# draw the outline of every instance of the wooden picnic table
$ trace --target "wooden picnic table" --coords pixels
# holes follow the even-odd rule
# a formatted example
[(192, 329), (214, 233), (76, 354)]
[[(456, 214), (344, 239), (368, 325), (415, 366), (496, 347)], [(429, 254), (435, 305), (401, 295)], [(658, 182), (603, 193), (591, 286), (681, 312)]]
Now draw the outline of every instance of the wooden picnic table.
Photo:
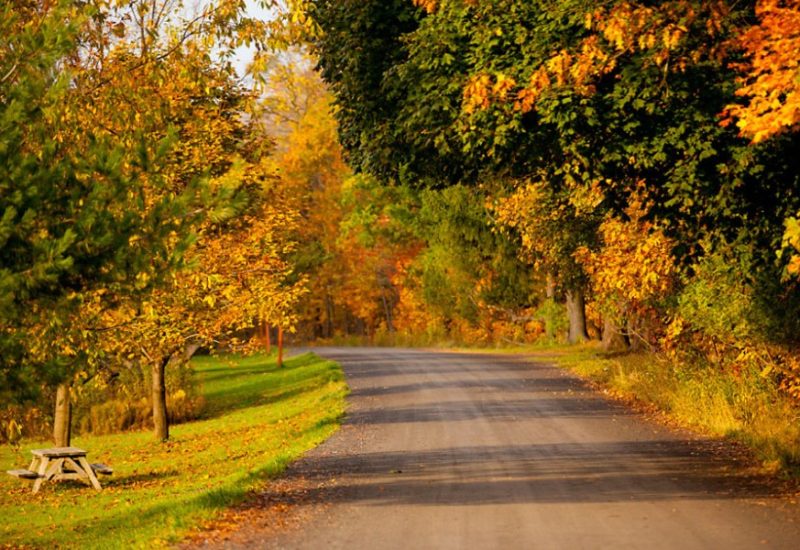
[(8, 473), (17, 477), (28, 479), (35, 479), (33, 493), (37, 493), (44, 481), (77, 480), (92, 486), (97, 490), (102, 489), (95, 472), (109, 474), (113, 471), (109, 467), (102, 464), (90, 464), (86, 458), (87, 451), (73, 447), (57, 447), (59, 448), (39, 449), (32, 450), (33, 459), (28, 470), (9, 470)]

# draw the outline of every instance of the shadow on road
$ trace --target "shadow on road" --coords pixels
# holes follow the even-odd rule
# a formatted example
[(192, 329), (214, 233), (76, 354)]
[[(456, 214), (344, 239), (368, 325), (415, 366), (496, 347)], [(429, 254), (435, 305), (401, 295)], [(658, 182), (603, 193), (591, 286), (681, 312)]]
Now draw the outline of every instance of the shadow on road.
[[(342, 349), (319, 352), (345, 364), (355, 406), (348, 413), (344, 429), (357, 433), (374, 429), (388, 440), (387, 429), (401, 430), (397, 434), (423, 433), (431, 423), (439, 423), (444, 434), (461, 433), (464, 446), (449, 446), (442, 440), (425, 450), (411, 449), (382, 452), (354, 449), (345, 434), (336, 440), (349, 441), (292, 468), (287, 475), (308, 481), (300, 495), (282, 494), (280, 500), (291, 503), (293, 499), (357, 503), (372, 506), (403, 505), (478, 505), (508, 503), (601, 503), (682, 499), (691, 500), (769, 497), (776, 493), (768, 477), (746, 473), (731, 455), (729, 444), (709, 439), (682, 439), (680, 435), (641, 437), (651, 428), (637, 428), (636, 434), (619, 429), (621, 423), (642, 424), (629, 409), (603, 398), (578, 379), (544, 364), (533, 368), (526, 357), (383, 350), (374, 353)], [(560, 426), (561, 419), (579, 423), (592, 431), (601, 422), (610, 435), (606, 441), (576, 442), (564, 437), (562, 443), (542, 442), (507, 437), (502, 446), (470, 439), (474, 426), (481, 421), (493, 431), (528, 422), (534, 430), (546, 422), (552, 431)]]
[[(705, 450), (695, 443), (651, 441), (634, 443), (533, 445), (501, 447), (463, 447), (424, 452), (394, 452), (324, 457), (314, 461), (313, 468), (293, 473), (310, 481), (324, 481), (331, 477), (350, 481), (330, 487), (305, 488), (298, 498), (332, 502), (358, 502), (375, 506), (405, 504), (412, 505), (479, 505), (518, 502), (561, 503), (604, 503), (674, 499), (761, 498), (775, 495), (766, 479), (758, 476), (744, 477), (732, 474), (729, 459), (715, 456), (713, 441), (704, 442)], [(292, 495), (283, 494), (281, 501), (291, 502)]]

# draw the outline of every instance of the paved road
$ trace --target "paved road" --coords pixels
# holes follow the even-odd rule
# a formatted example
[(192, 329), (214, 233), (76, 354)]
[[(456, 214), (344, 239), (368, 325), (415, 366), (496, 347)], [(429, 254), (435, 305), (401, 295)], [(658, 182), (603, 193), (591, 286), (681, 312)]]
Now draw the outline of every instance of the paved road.
[(707, 549), (800, 548), (800, 510), (789, 497), (776, 495), (764, 481), (735, 461), (727, 445), (666, 428), (608, 400), (562, 370), (516, 356), (450, 353), (399, 349), (330, 348), (314, 350), (343, 364), (352, 392), (347, 420), (341, 431), (290, 469), (285, 479), (263, 495), (264, 521), (275, 521), (274, 507), (292, 508), (290, 528), (266, 532), (253, 525), (234, 536), (228, 547), (335, 549), (514, 548), (557, 549), (632, 548)]

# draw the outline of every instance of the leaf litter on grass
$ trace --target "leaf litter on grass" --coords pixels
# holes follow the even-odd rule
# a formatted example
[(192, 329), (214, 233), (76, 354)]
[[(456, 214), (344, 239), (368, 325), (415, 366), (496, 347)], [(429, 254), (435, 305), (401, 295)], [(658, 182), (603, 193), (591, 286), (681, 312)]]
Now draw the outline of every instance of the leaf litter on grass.
[[(140, 432), (75, 438), (74, 445), (88, 449), (90, 458), (114, 465), (114, 476), (101, 480), (105, 489), (99, 493), (73, 482), (45, 484), (38, 495), (30, 494), (30, 486), (12, 478), (0, 480), (1, 544), (72, 548), (85, 547), (117, 548), (158, 546), (176, 542), (200, 522), (218, 518), (230, 505), (243, 500), (248, 491), (280, 472), (289, 462), (328, 437), (338, 427), (347, 390), (339, 365), (308, 354), (286, 360), (286, 369), (279, 369), (269, 358), (199, 358), (195, 365), (213, 416), (173, 427), (173, 439), (165, 444), (153, 441), (150, 432)], [(0, 464), (7, 469), (19, 467), (21, 454), (4, 448), (0, 452)], [(243, 366), (244, 374), (236, 366), (219, 369), (224, 360)], [(42, 442), (27, 442), (25, 449), (50, 445)], [(242, 407), (242, 397), (248, 398), (248, 406)]]

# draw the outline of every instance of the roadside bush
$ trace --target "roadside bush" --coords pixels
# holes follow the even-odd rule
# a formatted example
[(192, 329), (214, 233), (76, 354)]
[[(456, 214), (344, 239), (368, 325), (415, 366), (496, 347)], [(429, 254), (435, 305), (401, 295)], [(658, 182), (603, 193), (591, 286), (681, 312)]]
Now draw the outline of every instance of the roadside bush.
[[(113, 400), (103, 403), (91, 405), (87, 413), (78, 419), (79, 425), (75, 426), (79, 433), (89, 433), (97, 435), (115, 433), (133, 429), (142, 429), (150, 427), (152, 423), (152, 404), (146, 397), (135, 401)], [(170, 424), (176, 424), (196, 419), (200, 416), (204, 403), (202, 396), (191, 397), (181, 388), (167, 396), (167, 405)]]
[(10, 405), (0, 410), (0, 444), (16, 444), (20, 439), (40, 436), (44, 434), (43, 428), (46, 426), (42, 419), (46, 416), (39, 407), (32, 405), (27, 407), (19, 405)]
[[(142, 429), (150, 426), (152, 417), (151, 392), (151, 380), (148, 365), (130, 364), (117, 371), (108, 371), (96, 377), (75, 392), (73, 407), (73, 429), (78, 433), (106, 434), (133, 429)], [(166, 378), (168, 413), (172, 424), (199, 418), (204, 404), (196, 383), (193, 378), (193, 371), (189, 363), (169, 365), (166, 370)]]
[(544, 322), (544, 334), (549, 340), (558, 341), (564, 341), (569, 328), (569, 323), (564, 306), (558, 303), (553, 299), (546, 299), (536, 311), (535, 316)]
[[(72, 434), (108, 434), (134, 429), (146, 429), (152, 425), (151, 384), (148, 366), (129, 364), (117, 370), (106, 369), (89, 379), (77, 379), (71, 387), (72, 411)], [(21, 438), (36, 438), (47, 439), (51, 436), (55, 391), (45, 387), (36, 401), (20, 405), (8, 406), (0, 411), (0, 443), (12, 443)], [(190, 365), (169, 365), (166, 375), (168, 412), (171, 423), (180, 423), (199, 418), (203, 411), (204, 403)]]
[(751, 268), (746, 259), (738, 258), (729, 251), (709, 254), (694, 267), (694, 273), (678, 296), (675, 314), (662, 341), (663, 348), (671, 359), (685, 365), (704, 365), (719, 371), (736, 375), (754, 372), (796, 399), (800, 399), (800, 358), (795, 350), (771, 334), (772, 319), (764, 304), (760, 302), (752, 284), (748, 281)]

